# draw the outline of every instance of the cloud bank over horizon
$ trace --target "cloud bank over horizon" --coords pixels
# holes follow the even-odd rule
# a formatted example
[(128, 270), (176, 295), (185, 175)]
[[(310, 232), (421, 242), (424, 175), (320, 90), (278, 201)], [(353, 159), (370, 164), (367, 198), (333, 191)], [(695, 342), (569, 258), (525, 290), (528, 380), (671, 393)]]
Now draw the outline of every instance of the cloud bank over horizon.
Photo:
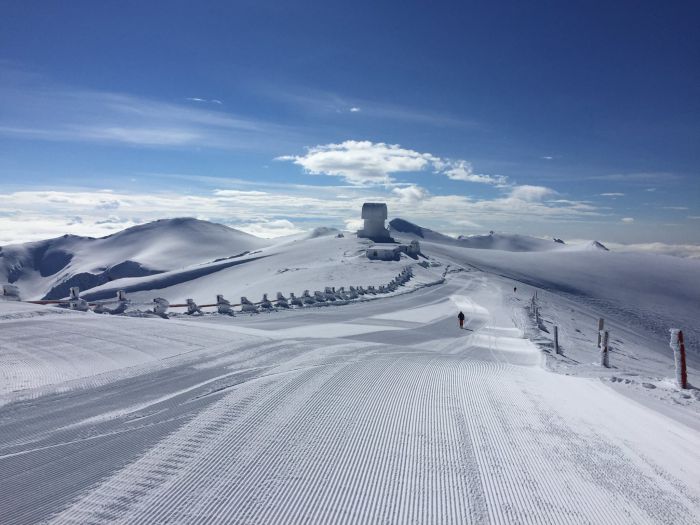
[[(302, 197), (291, 192), (287, 194), (259, 191), (221, 189), (199, 196), (184, 196), (176, 194), (126, 194), (109, 190), (64, 192), (47, 191), (0, 194), (0, 207), (5, 207), (8, 201), (14, 202), (24, 211), (0, 212), (0, 246), (42, 240), (67, 234), (97, 237), (109, 235), (129, 227), (164, 218), (191, 217), (220, 223), (260, 237), (273, 238), (307, 232), (318, 226), (328, 226), (354, 231), (362, 225), (359, 216), (362, 203), (368, 200), (383, 200), (376, 194), (347, 194), (334, 201), (328, 200), (332, 193), (316, 198)], [(478, 202), (433, 196), (421, 199), (419, 207), (411, 208), (418, 202), (410, 195), (414, 188), (395, 188), (385, 201), (389, 204), (390, 218), (400, 217), (448, 235), (485, 234), (491, 229), (506, 233), (516, 233), (498, 228), (498, 222), (480, 223), (464, 218), (453, 220), (451, 216), (457, 208), (471, 203), (476, 209), (526, 216), (535, 210), (541, 212), (547, 208), (546, 204), (533, 199), (533, 194), (546, 195), (543, 191), (527, 189), (524, 193), (517, 189), (495, 202)], [(700, 245), (665, 242), (645, 243), (622, 243), (609, 240), (604, 236), (595, 236), (615, 252), (642, 252), (700, 259)], [(585, 243), (595, 238), (566, 240), (570, 244)], [(536, 237), (551, 238), (555, 236), (519, 231)]]

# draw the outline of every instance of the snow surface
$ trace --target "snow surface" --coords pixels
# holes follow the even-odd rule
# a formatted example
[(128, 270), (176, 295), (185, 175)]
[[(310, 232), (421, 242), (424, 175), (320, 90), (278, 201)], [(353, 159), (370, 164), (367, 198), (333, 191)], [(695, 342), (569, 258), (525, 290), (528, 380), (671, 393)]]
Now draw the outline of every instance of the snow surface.
[[(696, 329), (698, 262), (571, 248), (527, 252), (466, 248), (455, 243), (421, 239), (422, 249), (433, 265), (423, 269), (416, 261), (374, 262), (360, 256), (366, 241), (330, 233), (285, 239), (238, 258), (247, 262), (198, 274), (192, 270), (225, 262), (177, 265), (160, 288), (150, 288), (164, 274), (132, 278), (128, 283), (143, 287), (130, 297), (208, 300), (218, 293), (255, 299), (261, 294), (355, 284), (384, 284), (406, 265), (413, 265), (417, 277), (399, 293), (365, 302), (252, 315), (177, 315), (169, 319), (110, 316), (14, 302), (0, 302), (0, 523), (389, 522), (510, 523), (697, 523), (700, 512), (700, 390), (679, 391), (673, 384), (673, 360), (665, 330), (673, 319), (692, 336)], [(600, 315), (606, 317), (612, 338), (611, 369), (597, 366), (596, 327)], [(535, 290), (543, 321), (537, 326), (527, 307)], [(563, 356), (551, 353), (552, 325), (558, 325)], [(698, 383), (697, 353), (690, 347), (689, 381)], [(461, 309), (467, 318), (465, 331), (458, 328), (456, 314)], [(113, 292), (106, 284), (90, 293)]]

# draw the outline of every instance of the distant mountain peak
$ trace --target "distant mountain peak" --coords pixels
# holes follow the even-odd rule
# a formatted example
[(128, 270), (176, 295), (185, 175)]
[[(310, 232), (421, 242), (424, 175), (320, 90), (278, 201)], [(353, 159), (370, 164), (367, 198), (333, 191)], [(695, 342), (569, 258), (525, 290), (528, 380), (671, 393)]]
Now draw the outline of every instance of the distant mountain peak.
[(399, 218), (393, 218), (389, 223), (390, 228), (397, 232), (406, 233), (410, 233), (418, 236), (423, 238), (425, 229), (415, 224), (403, 219)]
[(29, 288), (37, 298), (43, 297), (53, 299), (67, 295), (69, 286), (77, 286), (85, 290), (115, 279), (157, 274), (195, 264), (200, 264), (268, 246), (271, 242), (227, 226), (189, 217), (180, 217), (159, 220), (130, 227), (108, 236), (97, 239), (68, 235), (46, 240), (3, 247), (0, 263), (0, 282), (4, 281), (18, 284), (22, 288)]

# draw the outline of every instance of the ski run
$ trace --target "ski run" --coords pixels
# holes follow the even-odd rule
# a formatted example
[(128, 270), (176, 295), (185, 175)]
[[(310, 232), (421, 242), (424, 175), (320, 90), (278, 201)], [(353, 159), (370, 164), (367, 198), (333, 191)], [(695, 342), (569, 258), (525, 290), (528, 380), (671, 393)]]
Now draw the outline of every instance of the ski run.
[[(457, 268), (457, 248), (433, 246), (453, 267), (443, 281), (379, 299), (333, 307), (301, 309), (252, 315), (151, 318), (107, 316), (15, 302), (0, 302), (0, 524), (43, 523), (464, 523), (583, 524), (700, 523), (700, 440), (696, 389), (684, 397), (669, 384), (673, 376), (672, 357), (662, 340), (630, 329), (624, 318), (611, 319), (618, 352), (612, 354), (614, 369), (601, 371), (596, 363), (593, 305), (574, 301), (569, 295), (540, 290), (546, 319), (556, 319), (564, 335), (564, 357), (552, 356), (535, 334), (526, 307), (536, 288), (535, 278), (516, 282), (500, 271), (483, 269), (493, 261)], [(456, 315), (461, 309), (466, 315), (465, 330), (459, 330)], [(698, 377), (695, 360), (691, 361), (691, 380)], [(627, 357), (635, 347), (637, 364)]]

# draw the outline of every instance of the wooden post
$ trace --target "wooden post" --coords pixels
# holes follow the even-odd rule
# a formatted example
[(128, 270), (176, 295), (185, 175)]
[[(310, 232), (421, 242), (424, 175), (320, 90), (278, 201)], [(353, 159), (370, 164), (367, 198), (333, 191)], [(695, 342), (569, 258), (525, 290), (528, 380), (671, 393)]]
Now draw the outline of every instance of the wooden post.
[(556, 355), (560, 354), (559, 348), (558, 331), (558, 326), (554, 325), (554, 350)]
[(609, 340), (609, 331), (604, 331), (602, 335), (602, 343), (600, 355), (601, 355), (601, 366), (609, 368), (609, 350), (608, 346)]
[(671, 338), (670, 345), (674, 352), (676, 379), (677, 384), (680, 389), (688, 389), (686, 354), (682, 330), (676, 329), (671, 329)]
[(604, 320), (603, 318), (599, 318), (598, 323), (598, 340), (597, 347), (601, 349), (601, 336), (604, 329)]

